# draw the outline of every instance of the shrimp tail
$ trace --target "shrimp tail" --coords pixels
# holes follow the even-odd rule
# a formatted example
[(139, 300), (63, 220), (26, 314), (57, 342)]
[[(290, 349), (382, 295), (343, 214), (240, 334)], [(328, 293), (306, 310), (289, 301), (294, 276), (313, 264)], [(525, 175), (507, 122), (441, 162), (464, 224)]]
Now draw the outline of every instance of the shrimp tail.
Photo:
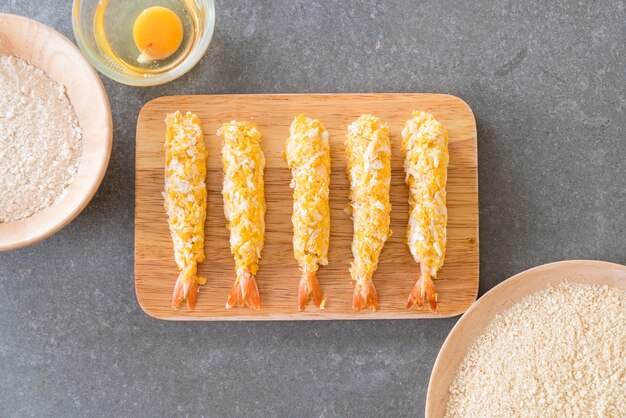
[(226, 309), (230, 309), (236, 305), (239, 307), (243, 306), (247, 306), (255, 310), (260, 310), (260, 298), (255, 276), (246, 269), (237, 273), (237, 278), (232, 288), (226, 304)]
[(362, 308), (366, 307), (371, 309), (374, 311), (378, 311), (378, 302), (377, 293), (372, 280), (370, 279), (361, 281), (357, 281), (354, 291), (353, 298), (353, 311), (357, 312)]
[(426, 267), (422, 265), (421, 272), (413, 288), (412, 289), (406, 304), (406, 310), (412, 310), (416, 306), (419, 310), (424, 304), (425, 299), (428, 299), (429, 311), (435, 313), (438, 309), (438, 299), (436, 289), (430, 273)]
[(174, 293), (172, 296), (172, 307), (176, 309), (180, 308), (180, 305), (185, 301), (189, 310), (193, 310), (196, 306), (196, 302), (198, 299), (198, 282), (192, 279), (186, 279), (180, 274), (176, 280), (176, 284), (174, 286)]
[(299, 283), (298, 296), (298, 310), (303, 311), (307, 304), (310, 296), (314, 304), (317, 308), (321, 308), (323, 301), (323, 294), (317, 278), (316, 272), (307, 270), (304, 271)]
[(192, 310), (195, 308), (200, 284), (204, 284), (207, 280), (205, 278), (197, 276), (197, 265), (193, 264), (184, 268), (179, 275), (175, 284), (172, 299), (172, 307), (178, 310), (183, 301), (186, 301), (187, 309)]

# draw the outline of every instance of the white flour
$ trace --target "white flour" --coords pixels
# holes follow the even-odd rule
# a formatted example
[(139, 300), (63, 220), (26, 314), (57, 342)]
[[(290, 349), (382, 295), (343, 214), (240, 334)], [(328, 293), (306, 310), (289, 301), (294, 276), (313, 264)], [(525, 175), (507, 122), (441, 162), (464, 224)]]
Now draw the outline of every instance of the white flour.
[(62, 195), (73, 179), (78, 169), (82, 146), (82, 132), (73, 108), (65, 93), (65, 88), (52, 80), (41, 70), (16, 57), (8, 56), (0, 56), (0, 222), (8, 222), (24, 218), (49, 206)]

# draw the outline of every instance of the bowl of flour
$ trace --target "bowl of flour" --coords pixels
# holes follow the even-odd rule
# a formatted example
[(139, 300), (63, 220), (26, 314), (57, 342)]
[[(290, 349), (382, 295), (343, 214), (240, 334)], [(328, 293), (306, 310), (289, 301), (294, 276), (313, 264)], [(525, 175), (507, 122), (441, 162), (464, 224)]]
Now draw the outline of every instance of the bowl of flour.
[(9, 250), (28, 245), (52, 235), (73, 220), (88, 203), (98, 188), (107, 168), (112, 144), (112, 126), (110, 109), (106, 93), (97, 74), (74, 45), (62, 35), (47, 26), (27, 18), (0, 13), (0, 250)]

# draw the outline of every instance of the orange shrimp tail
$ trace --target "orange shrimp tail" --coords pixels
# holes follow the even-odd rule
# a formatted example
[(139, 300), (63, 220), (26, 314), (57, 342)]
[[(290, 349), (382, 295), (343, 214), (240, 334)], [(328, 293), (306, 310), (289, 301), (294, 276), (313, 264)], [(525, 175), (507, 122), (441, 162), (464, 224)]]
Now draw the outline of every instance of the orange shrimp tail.
[(378, 302), (377, 293), (373, 283), (371, 279), (362, 282), (358, 282), (355, 286), (353, 297), (353, 311), (357, 312), (362, 308), (366, 307), (371, 309), (374, 311), (378, 311)]
[(180, 306), (185, 299), (183, 289), (183, 284), (184, 280), (182, 277), (182, 272), (181, 275), (179, 275), (175, 284), (172, 299), (172, 307), (175, 309), (179, 309)]
[(186, 301), (187, 308), (191, 310), (195, 308), (199, 286), (197, 281), (192, 278), (187, 279), (183, 277), (181, 272), (176, 282), (173, 293), (172, 302), (172, 307), (178, 310), (183, 301)]
[(232, 288), (226, 304), (226, 308), (229, 309), (237, 305), (238, 307), (247, 306), (255, 310), (260, 310), (260, 298), (255, 276), (248, 271), (245, 271), (240, 274), (238, 273), (236, 281)]
[(195, 308), (197, 300), (197, 296), (199, 289), (199, 285), (205, 283), (206, 279), (202, 277), (196, 276), (197, 270), (197, 265), (193, 265), (184, 268), (179, 275), (175, 284), (172, 299), (172, 307), (178, 310), (183, 301), (186, 301), (187, 309), (192, 310)]
[(298, 310), (303, 311), (307, 304), (310, 296), (314, 304), (317, 308), (321, 307), (323, 300), (323, 294), (315, 272), (305, 270), (299, 282), (298, 297)]
[(429, 310), (434, 313), (438, 311), (438, 300), (435, 285), (429, 272), (423, 267), (421, 273), (412, 289), (406, 304), (406, 309), (410, 310), (416, 307), (419, 309), (424, 305), (425, 298), (428, 300)]

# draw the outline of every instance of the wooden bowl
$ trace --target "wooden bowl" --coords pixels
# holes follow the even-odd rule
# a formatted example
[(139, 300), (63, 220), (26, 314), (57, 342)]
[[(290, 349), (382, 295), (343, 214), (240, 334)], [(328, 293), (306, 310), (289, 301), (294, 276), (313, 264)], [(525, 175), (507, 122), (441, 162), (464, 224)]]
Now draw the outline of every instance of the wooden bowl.
[(0, 223), (0, 251), (13, 249), (31, 244), (53, 234), (71, 222), (85, 207), (96, 191), (106, 171), (112, 146), (112, 120), (107, 95), (97, 74), (83, 56), (77, 47), (62, 35), (49, 27), (33, 20), (18, 16), (0, 13), (0, 55), (12, 55), (18, 57), (43, 70), (56, 82), (65, 86), (68, 97), (74, 108), (83, 132), (81, 161), (77, 174), (63, 197), (47, 208), (27, 218), (7, 223)]
[(507, 309), (529, 295), (545, 289), (550, 285), (554, 286), (565, 280), (572, 282), (600, 285), (608, 285), (626, 290), (626, 266), (607, 262), (584, 260), (573, 260), (545, 264), (520, 273), (497, 285), (474, 303), (460, 319), (451, 331), (440, 350), (432, 371), (426, 399), (426, 418), (439, 418), (444, 416), (448, 399), (448, 392), (458, 368), (464, 359), (468, 349), (478, 336), (482, 334), (495, 315)]

